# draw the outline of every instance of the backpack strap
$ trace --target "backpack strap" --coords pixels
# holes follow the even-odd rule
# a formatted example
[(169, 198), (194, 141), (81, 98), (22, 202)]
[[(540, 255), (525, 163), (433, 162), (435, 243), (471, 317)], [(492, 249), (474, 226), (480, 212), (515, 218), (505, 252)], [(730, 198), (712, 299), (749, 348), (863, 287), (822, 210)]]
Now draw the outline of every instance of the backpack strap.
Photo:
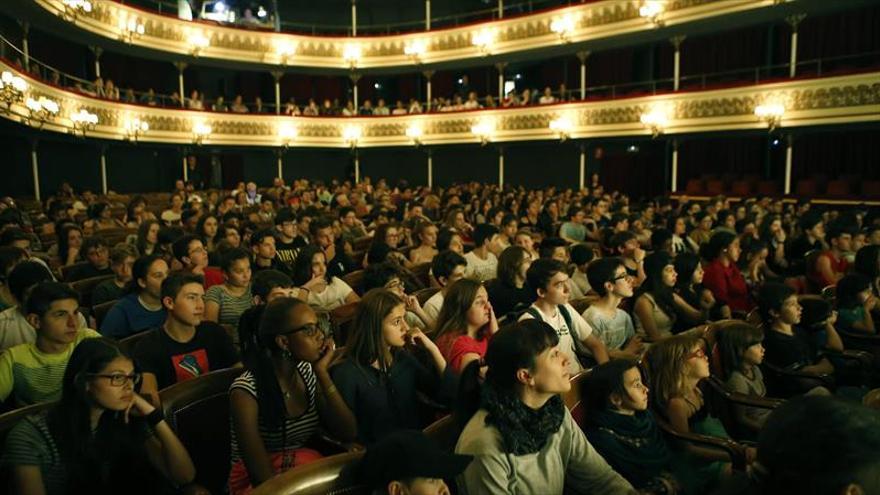
[(561, 304), (556, 307), (561, 314), (570, 333), (574, 334), (574, 330), (572, 326), (572, 319), (565, 305)]
[(529, 314), (535, 319), (539, 321), (545, 321), (543, 317), (543, 316), (538, 309), (532, 306), (530, 306), (524, 311)]

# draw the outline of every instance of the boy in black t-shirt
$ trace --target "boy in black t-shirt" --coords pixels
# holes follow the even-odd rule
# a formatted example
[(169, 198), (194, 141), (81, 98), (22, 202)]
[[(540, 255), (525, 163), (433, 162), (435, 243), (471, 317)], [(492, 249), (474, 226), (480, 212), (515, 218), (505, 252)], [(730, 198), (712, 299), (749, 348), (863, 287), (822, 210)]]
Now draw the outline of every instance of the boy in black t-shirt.
[(143, 372), (142, 395), (149, 398), (154, 405), (159, 405), (158, 391), (176, 383), (200, 376), (211, 371), (241, 365), (230, 337), (219, 324), (203, 321), (205, 291), (202, 276), (184, 273), (176, 273), (169, 276), (162, 282), (161, 299), (168, 315), (164, 325), (151, 331), (140, 340), (134, 349), (134, 355)]

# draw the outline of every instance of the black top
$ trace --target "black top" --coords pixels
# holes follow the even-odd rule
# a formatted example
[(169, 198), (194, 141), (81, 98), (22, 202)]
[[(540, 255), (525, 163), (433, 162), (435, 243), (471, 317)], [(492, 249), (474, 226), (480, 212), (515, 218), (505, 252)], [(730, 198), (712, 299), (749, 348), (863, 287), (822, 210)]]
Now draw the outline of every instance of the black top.
[(109, 265), (106, 269), (99, 270), (89, 263), (74, 268), (68, 273), (67, 282), (72, 282), (100, 276), (112, 275), (114, 274)]
[(200, 376), (211, 371), (230, 367), (238, 362), (239, 360), (231, 339), (223, 328), (218, 324), (206, 321), (197, 326), (195, 335), (189, 342), (181, 343), (171, 339), (162, 327), (151, 330), (137, 344), (134, 351), (134, 356), (143, 372), (155, 374), (160, 390), (173, 384)]
[(291, 243), (284, 243), (276, 237), (276, 246), (277, 258), (288, 266), (292, 268), (301, 247), (305, 246), (306, 244), (301, 237), (296, 237)]
[(333, 259), (327, 261), (327, 275), (331, 278), (335, 276), (340, 278), (356, 269), (356, 263), (345, 253), (343, 244), (341, 242), (337, 242), (335, 246), (335, 255)]
[(794, 370), (813, 364), (818, 359), (818, 350), (814, 342), (813, 336), (807, 331), (798, 327), (793, 327), (794, 336), (790, 336), (771, 329), (765, 332), (765, 339), (763, 343), (766, 351), (765, 358), (768, 362), (778, 367)]
[(501, 318), (511, 313), (518, 305), (522, 305), (521, 309), (528, 307), (535, 299), (534, 291), (530, 291), (525, 285), (521, 288), (517, 288), (507, 284), (498, 279), (494, 279), (487, 284), (486, 288), (490, 302), (497, 318)]
[(818, 240), (811, 244), (806, 236), (802, 235), (790, 241), (787, 245), (785, 249), (786, 258), (790, 261), (790, 266), (789, 273), (793, 275), (805, 275), (806, 269), (806, 264), (805, 255), (810, 251), (823, 249), (822, 242)]
[(276, 254), (276, 257), (272, 259), (271, 265), (267, 266), (259, 266), (256, 262), (252, 263), (252, 270), (254, 274), (261, 271), (268, 270), (275, 270), (280, 272), (292, 278), (293, 274), (292, 265), (288, 265), (288, 264), (279, 259), (279, 254)]

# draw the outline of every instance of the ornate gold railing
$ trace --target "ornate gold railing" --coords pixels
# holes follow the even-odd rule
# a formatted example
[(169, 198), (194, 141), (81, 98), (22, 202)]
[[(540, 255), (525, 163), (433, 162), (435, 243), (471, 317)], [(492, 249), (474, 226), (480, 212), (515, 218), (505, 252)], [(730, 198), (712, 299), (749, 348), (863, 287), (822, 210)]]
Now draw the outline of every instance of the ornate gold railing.
[[(502, 109), (381, 117), (348, 118), (344, 117), (301, 117), (203, 112), (132, 105), (89, 97), (35, 80), (4, 63), (0, 63), (0, 70), (6, 72), (0, 97), (0, 116), (49, 131), (71, 133), (94, 138), (171, 143), (260, 146), (364, 147), (428, 145), (483, 142), (498, 142), (684, 133), (853, 123), (880, 120), (880, 72), (788, 81), (732, 88), (618, 99)], [(23, 80), (13, 84), (15, 76)]]
[(146, 48), (174, 54), (248, 63), (333, 69), (376, 69), (440, 63), (558, 46), (652, 30), (660, 26), (675, 27), (737, 13), (746, 13), (780, 7), (780, 0), (669, 0), (660, 14), (643, 10), (645, 0), (607, 0), (512, 18), (420, 33), (387, 36), (349, 37), (311, 36), (249, 30), (182, 20), (105, 0), (90, 0), (89, 11), (72, 7), (63, 0), (33, 0), (37, 5), (94, 34)]

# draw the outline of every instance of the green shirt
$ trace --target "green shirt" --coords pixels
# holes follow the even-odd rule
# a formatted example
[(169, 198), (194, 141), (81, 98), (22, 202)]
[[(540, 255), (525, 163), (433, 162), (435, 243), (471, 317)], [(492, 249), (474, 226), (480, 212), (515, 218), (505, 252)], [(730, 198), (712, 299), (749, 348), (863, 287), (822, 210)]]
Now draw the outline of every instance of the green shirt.
[(96, 331), (83, 327), (78, 334), (75, 341), (69, 345), (64, 352), (57, 354), (50, 354), (44, 353), (38, 349), (35, 343), (27, 343), (14, 346), (0, 354), (0, 401), (5, 401), (10, 394), (14, 394), (16, 407), (21, 407), (36, 403), (60, 400), (62, 379), (69, 359), (75, 347), (85, 338), (101, 337)]

